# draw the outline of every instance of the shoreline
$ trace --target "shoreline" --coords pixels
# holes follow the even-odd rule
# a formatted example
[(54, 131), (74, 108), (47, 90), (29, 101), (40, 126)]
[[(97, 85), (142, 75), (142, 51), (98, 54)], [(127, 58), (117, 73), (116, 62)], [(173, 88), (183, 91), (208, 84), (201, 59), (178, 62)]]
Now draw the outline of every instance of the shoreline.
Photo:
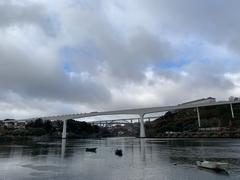
[[(129, 137), (142, 139), (146, 139), (151, 138), (155, 139), (159, 138), (164, 139), (193, 139), (197, 138), (208, 139), (206, 138), (213, 139), (240, 139), (240, 134), (233, 134), (231, 133), (222, 135), (218, 135), (214, 134), (210, 135), (205, 133), (203, 133), (196, 135), (191, 135), (187, 133), (185, 133), (180, 135), (178, 134), (165, 134), (152, 137), (153, 136), (145, 137), (145, 138), (130, 136), (118, 136), (100, 137), (67, 137), (67, 139), (95, 139), (110, 138), (125, 137)], [(7, 142), (19, 141), (17, 142), (26, 141), (44, 141), (57, 139), (56, 140), (62, 139), (61, 137), (51, 136), (0, 136), (0, 143)]]

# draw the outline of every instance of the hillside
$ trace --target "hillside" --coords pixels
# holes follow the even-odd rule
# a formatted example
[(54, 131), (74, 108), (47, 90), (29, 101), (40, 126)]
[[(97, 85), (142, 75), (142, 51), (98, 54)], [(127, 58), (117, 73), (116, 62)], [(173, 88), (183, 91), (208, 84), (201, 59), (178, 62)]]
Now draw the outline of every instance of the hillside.
[[(197, 118), (197, 114), (196, 109), (183, 109), (185, 110), (180, 110), (169, 112), (152, 122), (150, 126), (146, 129), (149, 136), (154, 137), (160, 137), (167, 134), (177, 134), (177, 132), (185, 132), (183, 133), (192, 132), (199, 132)], [(236, 118), (232, 119), (230, 107), (229, 105), (216, 106), (208, 107), (203, 107), (199, 108), (201, 120), (201, 131), (207, 130), (210, 128), (214, 128), (220, 131), (237, 131), (240, 127), (240, 104), (234, 104), (233, 107), (235, 117)]]

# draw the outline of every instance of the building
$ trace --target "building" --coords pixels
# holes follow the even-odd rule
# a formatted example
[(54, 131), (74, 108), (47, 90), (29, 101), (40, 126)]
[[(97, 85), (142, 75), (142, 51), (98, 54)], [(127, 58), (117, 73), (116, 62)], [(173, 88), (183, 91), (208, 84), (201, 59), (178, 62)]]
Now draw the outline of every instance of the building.
[(11, 129), (24, 129), (27, 123), (24, 121), (17, 121), (13, 119), (5, 119), (6, 120), (2, 120), (0, 123), (0, 126), (3, 127)]
[(240, 101), (240, 97), (238, 97), (230, 96), (229, 99), (229, 101)]
[(206, 98), (204, 98), (192, 101), (191, 101), (184, 103), (178, 105), (193, 105), (203, 103), (215, 103), (216, 102), (216, 98), (210, 97)]

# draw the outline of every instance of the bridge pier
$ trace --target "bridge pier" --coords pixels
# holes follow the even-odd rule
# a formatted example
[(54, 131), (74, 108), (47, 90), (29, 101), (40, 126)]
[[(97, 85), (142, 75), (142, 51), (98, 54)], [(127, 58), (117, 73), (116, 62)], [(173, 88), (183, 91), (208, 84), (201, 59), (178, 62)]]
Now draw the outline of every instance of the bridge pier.
[(67, 132), (66, 134), (67, 128), (67, 120), (63, 120), (63, 128), (62, 135), (62, 139), (66, 139), (66, 138)]
[(199, 110), (198, 106), (196, 109), (197, 110), (198, 124), (198, 128), (201, 128), (201, 120)]
[(233, 120), (235, 117), (232, 104), (230, 104), (231, 113), (232, 117)]
[(139, 114), (140, 118), (140, 138), (145, 138), (146, 137), (144, 123), (144, 114)]

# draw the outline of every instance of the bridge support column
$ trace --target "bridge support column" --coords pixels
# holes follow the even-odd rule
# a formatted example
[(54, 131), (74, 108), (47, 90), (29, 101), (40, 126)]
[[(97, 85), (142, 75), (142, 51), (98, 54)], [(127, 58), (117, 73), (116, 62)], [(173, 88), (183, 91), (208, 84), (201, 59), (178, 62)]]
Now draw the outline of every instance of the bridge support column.
[(63, 120), (63, 128), (62, 135), (62, 139), (66, 139), (66, 135), (67, 125), (67, 120)]
[(236, 118), (235, 117), (232, 104), (230, 104), (231, 111), (232, 119)]
[(144, 123), (144, 114), (140, 114), (140, 138), (145, 138), (146, 137)]
[(201, 121), (200, 117), (199, 108), (198, 107), (196, 108), (198, 120), (198, 127), (201, 128)]

